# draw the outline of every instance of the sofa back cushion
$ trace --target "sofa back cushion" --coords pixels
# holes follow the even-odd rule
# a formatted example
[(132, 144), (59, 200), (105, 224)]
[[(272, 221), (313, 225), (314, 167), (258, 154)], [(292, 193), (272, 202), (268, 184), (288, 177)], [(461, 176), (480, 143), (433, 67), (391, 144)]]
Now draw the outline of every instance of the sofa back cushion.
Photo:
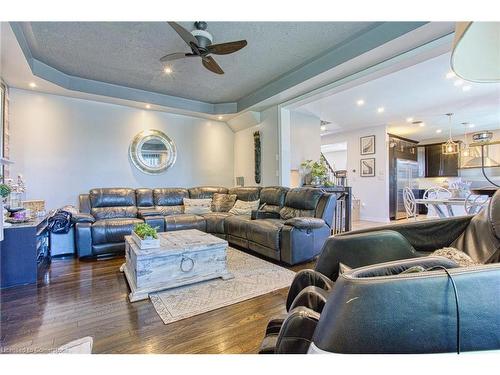
[(212, 202), (212, 212), (228, 212), (234, 205), (237, 199), (237, 195), (235, 194), (226, 194), (216, 193), (213, 195)]
[(253, 186), (255, 187), (234, 187), (229, 189), (229, 194), (233, 194), (237, 196), (237, 200), (246, 201), (255, 201), (259, 199), (260, 197), (260, 192), (261, 188), (257, 186)]
[(206, 186), (202, 186), (200, 187), (196, 187), (188, 189), (189, 193), (189, 198), (194, 199), (203, 199), (212, 198), (214, 193), (222, 193), (226, 194), (228, 193), (228, 189), (224, 187)]
[(284, 207), (280, 211), (280, 215), (283, 220), (287, 220), (296, 217), (314, 217), (317, 205), (323, 193), (321, 190), (313, 188), (295, 188), (289, 190), (286, 195)]
[(154, 206), (183, 206), (183, 198), (189, 198), (189, 193), (187, 189), (183, 188), (157, 188), (153, 190)]
[(102, 219), (121, 218), (134, 218), (137, 216), (136, 197), (135, 190), (127, 188), (98, 188), (90, 190), (89, 195), (91, 207), (91, 214), (98, 220)]
[(260, 196), (260, 203), (261, 205), (265, 204), (263, 211), (271, 212), (275, 212), (279, 213), (281, 209), (284, 206), (286, 194), (289, 189), (285, 187), (273, 186), (275, 187), (266, 187), (261, 189)]
[(146, 188), (140, 188), (135, 190), (136, 194), (136, 203), (138, 207), (144, 208), (149, 207), (153, 207), (154, 205), (153, 197), (153, 193), (152, 189)]

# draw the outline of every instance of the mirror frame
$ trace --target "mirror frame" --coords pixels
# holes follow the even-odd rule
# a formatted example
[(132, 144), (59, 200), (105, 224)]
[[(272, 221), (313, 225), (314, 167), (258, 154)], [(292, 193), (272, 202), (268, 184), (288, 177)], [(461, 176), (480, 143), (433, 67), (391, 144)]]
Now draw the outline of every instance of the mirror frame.
[[(154, 175), (162, 174), (175, 163), (177, 156), (176, 146), (172, 140), (164, 133), (158, 130), (146, 130), (137, 134), (132, 141), (129, 147), (129, 156), (134, 166), (142, 172), (147, 174)], [(169, 153), (168, 159), (166, 164), (158, 168), (153, 168), (144, 163), (140, 155), (141, 147), (144, 143), (153, 138), (160, 139), (165, 145)]]

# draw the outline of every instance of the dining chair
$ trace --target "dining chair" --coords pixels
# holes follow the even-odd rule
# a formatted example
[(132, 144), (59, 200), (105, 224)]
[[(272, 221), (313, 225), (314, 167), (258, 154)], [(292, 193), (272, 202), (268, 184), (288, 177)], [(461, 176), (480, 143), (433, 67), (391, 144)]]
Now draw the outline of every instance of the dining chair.
[(403, 188), (403, 200), (405, 208), (406, 214), (406, 218), (413, 217), (415, 221), (416, 219), (417, 221), (416, 204), (416, 200), (412, 190), (408, 187)]
[[(425, 190), (425, 191), (422, 197), (425, 200), (430, 199), (430, 200), (434, 199), (443, 198), (451, 198), (453, 193), (449, 190), (443, 187), (439, 186), (435, 186)], [(428, 216), (430, 211), (431, 213), (435, 209), (435, 205), (434, 205), (428, 204), (424, 204), (428, 211)], [(436, 205), (440, 208), (443, 213), (447, 211), (446, 207), (442, 207), (442, 205)], [(438, 212), (435, 213), (439, 216)]]
[(489, 196), (485, 195), (478, 195), (471, 193), (470, 193), (464, 202), (464, 206), (465, 212), (469, 215), (474, 215), (480, 212), (487, 204), (489, 200)]

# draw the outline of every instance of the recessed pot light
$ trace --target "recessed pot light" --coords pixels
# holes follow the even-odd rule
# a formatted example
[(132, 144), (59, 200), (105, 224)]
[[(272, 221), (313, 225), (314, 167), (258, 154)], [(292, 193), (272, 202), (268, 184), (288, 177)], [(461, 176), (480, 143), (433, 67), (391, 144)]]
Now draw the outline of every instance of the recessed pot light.
[(406, 117), (406, 122), (410, 123), (413, 122), (413, 117), (408, 117), (407, 119)]
[(167, 74), (171, 74), (172, 73), (172, 69), (171, 68), (167, 66), (167, 67), (164, 68), (164, 72)]
[(436, 133), (440, 133), (443, 131), (441, 129), (437, 129), (436, 132)]
[(383, 113), (385, 110), (385, 108), (383, 107), (379, 107), (377, 110), (378, 113)]
[(30, 88), (36, 88), (37, 87), (36, 83), (32, 82), (30, 82), (29, 85)]
[(365, 101), (362, 99), (360, 99), (356, 101), (357, 106), (361, 106), (365, 104)]

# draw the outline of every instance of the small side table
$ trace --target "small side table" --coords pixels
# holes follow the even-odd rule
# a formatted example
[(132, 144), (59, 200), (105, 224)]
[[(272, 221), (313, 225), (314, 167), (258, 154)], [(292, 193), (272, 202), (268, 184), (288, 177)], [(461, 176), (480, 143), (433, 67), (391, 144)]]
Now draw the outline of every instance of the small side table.
[(39, 278), (43, 276), (51, 261), (50, 244), (47, 217), (35, 219), (26, 223), (14, 224), (8, 227), (4, 227), (4, 239), (0, 244), (0, 288), (3, 288), (18, 285), (36, 283)]

